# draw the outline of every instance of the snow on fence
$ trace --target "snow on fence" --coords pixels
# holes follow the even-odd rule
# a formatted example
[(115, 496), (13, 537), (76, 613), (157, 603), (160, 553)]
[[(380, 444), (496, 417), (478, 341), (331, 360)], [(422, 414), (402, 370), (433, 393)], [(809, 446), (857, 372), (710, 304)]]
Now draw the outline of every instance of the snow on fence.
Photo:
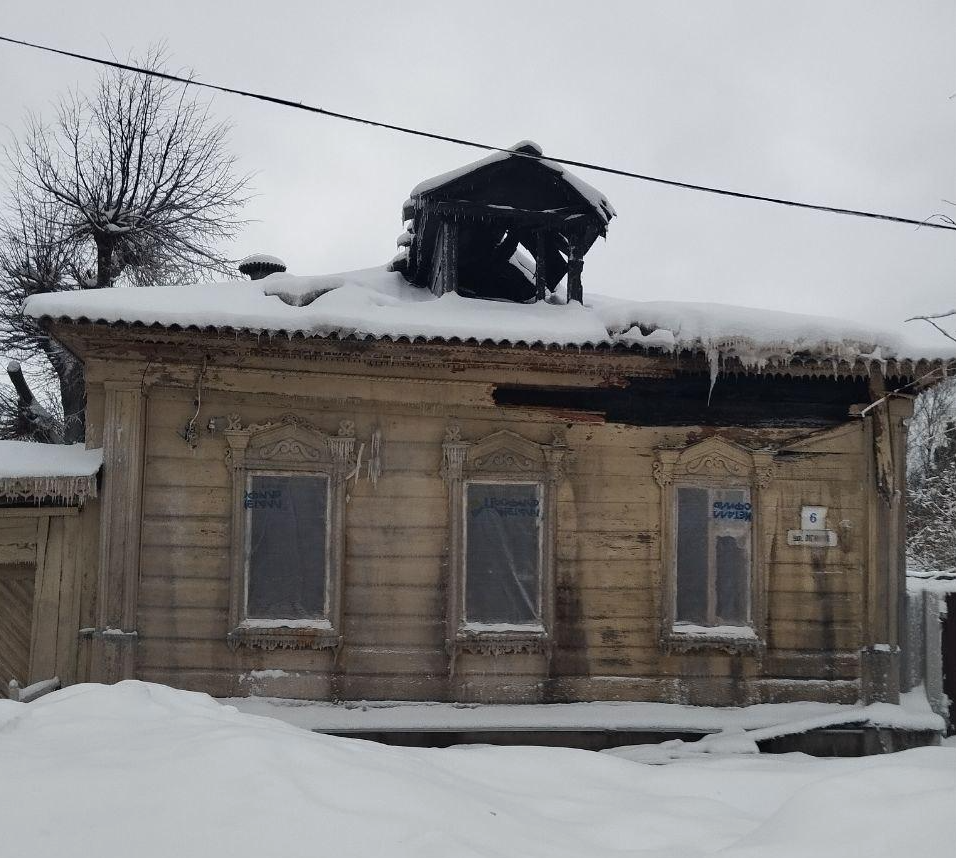
[(61, 684), (59, 677), (52, 677), (54, 678), (39, 681), (25, 687), (21, 688), (17, 680), (11, 680), (8, 685), (8, 693), (9, 699), (15, 702), (28, 703), (60, 688)]
[(906, 641), (903, 650), (902, 676), (904, 688), (924, 687), (931, 709), (944, 718), (949, 718), (951, 704), (944, 687), (943, 640), (943, 625), (947, 618), (946, 596), (948, 592), (956, 592), (956, 574), (951, 579), (941, 574), (926, 578), (910, 573), (906, 598)]

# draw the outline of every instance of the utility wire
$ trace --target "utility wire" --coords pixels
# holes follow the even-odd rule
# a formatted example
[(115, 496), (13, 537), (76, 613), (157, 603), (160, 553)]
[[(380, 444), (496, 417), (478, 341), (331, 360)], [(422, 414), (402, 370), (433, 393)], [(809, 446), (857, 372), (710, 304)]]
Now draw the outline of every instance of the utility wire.
[(907, 224), (956, 232), (956, 225), (933, 222), (932, 217), (945, 217), (936, 215), (920, 220), (873, 212), (814, 204), (735, 191), (657, 177), (566, 158), (541, 156), (512, 150), (475, 141), (378, 121), (326, 109), (283, 98), (200, 81), (196, 79), (60, 49), (0, 35), (0, 41), (148, 76), (253, 99), (338, 119), (407, 134), (493, 152), (507, 152), (514, 156), (537, 160), (546, 160), (593, 171), (674, 187), (741, 199), (758, 201), (804, 209)]

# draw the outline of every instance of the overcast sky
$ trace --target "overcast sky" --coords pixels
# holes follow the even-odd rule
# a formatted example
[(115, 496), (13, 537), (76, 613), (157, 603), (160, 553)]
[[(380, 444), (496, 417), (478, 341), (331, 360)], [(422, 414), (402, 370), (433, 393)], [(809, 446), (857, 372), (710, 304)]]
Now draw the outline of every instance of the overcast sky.
[[(187, 0), (144, 3), (5, 1), (0, 33), (77, 51), (122, 57), (165, 39), (176, 65), (193, 68), (201, 79), (303, 101), (331, 109), (505, 146), (529, 137), (547, 153), (705, 185), (918, 218), (942, 212), (955, 216), (956, 160), (956, 1), (884, 0), (649, 2), (489, 0), (479, 4), (432, 0), (258, 2)], [(712, 301), (839, 316), (896, 328), (905, 316), (956, 306), (956, 234), (723, 198), (578, 170), (610, 198), (619, 215), (585, 260), (584, 290), (641, 299)], [(402, 202), (416, 182), (481, 156), (477, 151), (222, 95), (214, 98), (214, 112), (234, 125), (231, 140), (242, 169), (256, 174), (248, 216), (254, 220), (230, 254), (266, 252), (282, 256), (292, 273), (325, 273), (379, 265), (394, 256)], [(0, 134), (18, 133), (26, 109), (45, 111), (68, 86), (91, 87), (98, 70), (78, 62), (0, 43)]]

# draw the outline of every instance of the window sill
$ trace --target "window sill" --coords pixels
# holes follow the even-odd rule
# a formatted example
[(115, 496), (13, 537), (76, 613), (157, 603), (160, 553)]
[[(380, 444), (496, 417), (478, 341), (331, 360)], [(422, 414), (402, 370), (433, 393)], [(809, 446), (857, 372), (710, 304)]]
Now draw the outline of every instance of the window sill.
[(314, 650), (339, 648), (342, 641), (341, 635), (332, 627), (328, 620), (303, 621), (257, 620), (253, 619), (244, 621), (230, 632), (227, 638), (230, 647), (234, 649), (243, 646), (268, 650), (283, 649), (310, 649)]
[(495, 655), (514, 653), (549, 653), (553, 643), (542, 625), (532, 625), (496, 623), (468, 623), (459, 627), (456, 637), (448, 647), (456, 653), (467, 652), (476, 654)]
[(664, 651), (670, 654), (676, 654), (703, 651), (721, 651), (732, 655), (739, 654), (756, 654), (762, 652), (766, 644), (757, 634), (754, 629), (748, 626), (720, 626), (710, 627), (678, 624), (665, 634), (662, 642)]

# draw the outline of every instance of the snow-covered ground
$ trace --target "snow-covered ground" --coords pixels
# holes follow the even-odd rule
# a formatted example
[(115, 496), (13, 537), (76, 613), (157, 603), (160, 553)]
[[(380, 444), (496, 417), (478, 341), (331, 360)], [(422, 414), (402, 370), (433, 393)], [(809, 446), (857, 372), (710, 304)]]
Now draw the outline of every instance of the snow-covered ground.
[(743, 707), (712, 707), (650, 702), (589, 702), (558, 704), (477, 704), (389, 701), (347, 701), (339, 703), (286, 699), (256, 696), (256, 680), (265, 673), (269, 679), (285, 672), (271, 671), (247, 674), (251, 696), (223, 700), (248, 714), (269, 716), (306, 729), (332, 733), (380, 731), (398, 731), (567, 730), (681, 731), (718, 734), (751, 731), (757, 741), (819, 728), (859, 725), (919, 731), (943, 731), (944, 721), (930, 709), (922, 686), (902, 695), (900, 704), (847, 705), (809, 701), (750, 705)]
[(25, 705), (0, 700), (0, 854), (32, 856), (127, 856), (133, 858), (207, 856), (312, 856), (413, 858), (661, 856), (841, 856), (933, 856), (950, 854), (956, 835), (956, 747), (927, 748), (865, 759), (820, 760), (796, 754), (777, 756), (713, 754), (679, 757), (666, 765), (648, 765), (623, 756), (562, 749), (476, 747), (435, 750), (402, 749), (311, 733), (274, 719), (243, 714), (208, 697), (135, 681), (112, 686), (77, 685)]

